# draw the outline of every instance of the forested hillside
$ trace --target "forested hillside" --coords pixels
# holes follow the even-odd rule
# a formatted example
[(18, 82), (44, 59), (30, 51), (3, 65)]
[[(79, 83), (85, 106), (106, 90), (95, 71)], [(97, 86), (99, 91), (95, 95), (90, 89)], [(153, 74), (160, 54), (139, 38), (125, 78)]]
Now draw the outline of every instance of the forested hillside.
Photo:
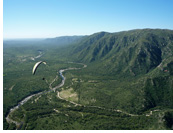
[[(108, 85), (106, 90), (111, 89), (112, 93), (110, 93), (111, 97), (121, 97), (128, 96), (123, 100), (113, 100), (112, 103), (116, 107), (121, 104), (126, 106), (128, 111), (131, 108), (136, 111), (140, 108), (140, 110), (146, 110), (152, 107), (161, 106), (167, 106), (173, 108), (173, 78), (172, 74), (173, 62), (173, 30), (149, 29), (144, 29), (142, 30), (134, 30), (115, 33), (100, 32), (87, 37), (79, 43), (75, 45), (71, 53), (76, 60), (81, 62), (85, 62), (90, 64), (85, 72), (90, 73), (94, 76), (102, 77), (107, 76), (112, 79), (117, 79), (116, 83), (110, 84)], [(117, 89), (123, 94), (118, 93)], [(125, 104), (131, 104), (128, 106)], [(127, 94), (124, 95), (125, 91)], [(107, 103), (111, 103), (110, 101)]]

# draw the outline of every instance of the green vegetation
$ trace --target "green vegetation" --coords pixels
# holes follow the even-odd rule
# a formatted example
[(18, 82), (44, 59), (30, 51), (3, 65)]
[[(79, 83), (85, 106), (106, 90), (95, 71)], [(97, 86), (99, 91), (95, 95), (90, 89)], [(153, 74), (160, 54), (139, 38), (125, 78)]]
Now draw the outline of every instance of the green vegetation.
[[(79, 130), (86, 129), (107, 129), (105, 130), (116, 129), (118, 130), (121, 129), (164, 129), (166, 128), (162, 126), (166, 124), (168, 124), (163, 122), (163, 116), (161, 116), (161, 112), (153, 113), (153, 115), (148, 117), (144, 115), (137, 116), (131, 117), (122, 113), (115, 112), (111, 110), (100, 109), (92, 107), (76, 106), (74, 106), (74, 105), (64, 101), (57, 98), (56, 93), (47, 93), (49, 94), (42, 95), (36, 103), (34, 100), (34, 98), (25, 104), (18, 110), (12, 115), (16, 116), (12, 118), (19, 118), (23, 121), (25, 121), (22, 127), (22, 129), (28, 130), (39, 129), (49, 130), (56, 129), (60, 130), (64, 129), (68, 130), (81, 129)], [(168, 114), (164, 117), (168, 116), (169, 117)], [(160, 124), (159, 120), (161, 120)]]
[[(15, 125), (7, 123), (5, 119), (11, 108), (18, 104), (21, 100), (30, 95), (50, 89), (50, 83), (53, 88), (60, 84), (62, 80), (58, 72), (61, 69), (70, 68), (81, 68), (83, 69), (69, 70), (62, 73), (66, 78), (65, 85), (54, 92), (49, 92), (33, 97), (26, 103), (12, 113), (10, 118), (20, 123), (19, 129), (24, 129), (28, 130), (35, 129), (120, 129), (172, 129), (173, 125), (172, 119), (173, 115), (173, 30), (159, 30), (145, 29), (143, 30), (134, 30), (125, 32), (113, 33), (108, 33), (104, 32), (96, 33), (90, 36), (75, 38), (69, 41), (66, 37), (63, 43), (67, 46), (58, 45), (58, 41), (63, 42), (62, 38), (49, 39), (44, 42), (43, 40), (34, 43), (24, 42), (12, 42), (4, 42), (3, 80), (4, 84), (3, 87), (4, 129), (16, 129)], [(47, 66), (41, 65), (34, 76), (31, 74), (33, 65), (40, 60), (47, 61)], [(84, 65), (69, 62), (81, 62), (87, 64), (87, 68), (82, 68)], [(38, 55), (41, 50), (43, 55), (39, 58), (32, 59)], [(60, 91), (60, 96), (62, 99), (58, 97), (58, 91)]]

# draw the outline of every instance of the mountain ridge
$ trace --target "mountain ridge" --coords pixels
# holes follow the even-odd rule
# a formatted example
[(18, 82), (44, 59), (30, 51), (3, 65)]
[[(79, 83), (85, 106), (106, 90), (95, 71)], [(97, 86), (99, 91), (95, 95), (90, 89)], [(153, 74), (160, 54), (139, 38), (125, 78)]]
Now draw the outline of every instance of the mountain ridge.
[[(133, 30), (125, 32), (115, 33), (99, 32), (87, 37), (81, 41), (78, 45), (74, 45), (74, 47), (71, 53), (69, 54), (76, 56), (76, 59), (79, 61), (90, 63), (94, 62), (99, 60), (104, 61), (109, 59), (111, 63), (112, 62), (120, 64), (120, 56), (121, 58), (121, 62), (124, 62), (123, 66), (129, 64), (129, 68), (132, 65), (139, 64), (140, 66), (144, 66), (146, 67), (145, 72), (147, 72), (151, 69), (156, 67), (161, 63), (164, 58), (167, 58), (166, 49), (170, 49), (169, 47), (173, 48), (172, 47), (171, 42), (172, 44), (173, 38), (173, 31), (169, 30), (161, 30), (145, 29), (143, 30)], [(171, 55), (171, 50), (169, 54)], [(127, 57), (122, 57), (125, 56)], [(105, 63), (108, 64), (110, 63)]]

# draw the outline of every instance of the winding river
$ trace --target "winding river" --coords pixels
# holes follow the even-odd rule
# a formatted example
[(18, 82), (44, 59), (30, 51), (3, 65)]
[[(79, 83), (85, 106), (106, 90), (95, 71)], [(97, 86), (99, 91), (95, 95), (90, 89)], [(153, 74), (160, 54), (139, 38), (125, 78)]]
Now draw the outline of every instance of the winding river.
[[(80, 63), (76, 63), (74, 64), (79, 64), (84, 66), (81, 68), (71, 68), (63, 69), (59, 70), (59, 73), (62, 79), (61, 83), (53, 88), (52, 89), (52, 85), (51, 87), (52, 83), (56, 81), (55, 79), (57, 78), (57, 75), (54, 80), (49, 84), (49, 88), (51, 88), (47, 91), (43, 91), (36, 94), (33, 94), (25, 98), (21, 101), (18, 103), (18, 105), (10, 109), (10, 110), (6, 118), (6, 119), (8, 123), (12, 123), (16, 124), (16, 127), (18, 127), (23, 124), (23, 122), (19, 122), (15, 121), (14, 120), (10, 118), (10, 115), (21, 106), (24, 104), (33, 97), (36, 96), (52, 91), (56, 92), (55, 91), (55, 90), (63, 86), (65, 82), (66, 79), (64, 75), (63, 76), (63, 72), (67, 71), (68, 70), (76, 70), (81, 69), (87, 67), (87, 65)], [(59, 95), (59, 91), (58, 93), (58, 97), (61, 99), (62, 99)], [(79, 104), (69, 101), (70, 102), (77, 105)], [(40, 57), (43, 55), (39, 56), (40, 55), (36, 56), (37, 57), (35, 58)], [(75, 63), (73, 62), (67, 62), (70, 63)], [(42, 54), (41, 52), (40, 54)]]

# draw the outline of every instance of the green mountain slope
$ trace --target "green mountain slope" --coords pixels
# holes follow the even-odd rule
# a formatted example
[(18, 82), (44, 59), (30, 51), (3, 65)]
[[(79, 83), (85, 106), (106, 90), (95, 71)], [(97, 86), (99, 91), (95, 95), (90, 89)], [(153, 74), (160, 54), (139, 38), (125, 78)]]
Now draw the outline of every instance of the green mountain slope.
[[(172, 51), (173, 31), (167, 30), (159, 30), (145, 29), (143, 30), (134, 30), (125, 32), (113, 33), (109, 33), (103, 32), (94, 34), (86, 38), (75, 47), (73, 51), (74, 56), (80, 61), (85, 62), (94, 62), (96, 61), (101, 62), (101, 66), (97, 66), (100, 68), (104, 69), (109, 68), (110, 72), (116, 73), (120, 72), (131, 73), (131, 75), (145, 74), (152, 70), (156, 67), (163, 62), (167, 63), (171, 61), (172, 55)], [(105, 65), (103, 67), (103, 61)]]
[[(97, 84), (97, 87), (92, 87), (92, 90), (87, 87), (87, 83), (82, 83), (80, 88), (77, 89), (83, 92), (80, 95), (80, 102), (84, 102), (87, 98), (92, 96), (97, 99), (95, 103), (96, 104), (105, 106), (110, 107), (123, 109), (131, 112), (131, 113), (144, 111), (157, 106), (165, 107), (169, 107), (173, 108), (173, 78), (172, 74), (173, 68), (173, 30), (149, 29), (144, 29), (142, 30), (134, 30), (122, 32), (114, 33), (110, 33), (104, 32), (96, 33), (83, 39), (81, 42), (71, 46), (69, 51), (68, 51), (75, 61), (88, 63), (88, 67), (84, 70), (82, 70), (80, 74), (89, 75), (95, 80), (102, 79), (103, 83)], [(103, 99), (99, 96), (104, 95)], [(116, 79), (116, 82), (111, 81)]]

